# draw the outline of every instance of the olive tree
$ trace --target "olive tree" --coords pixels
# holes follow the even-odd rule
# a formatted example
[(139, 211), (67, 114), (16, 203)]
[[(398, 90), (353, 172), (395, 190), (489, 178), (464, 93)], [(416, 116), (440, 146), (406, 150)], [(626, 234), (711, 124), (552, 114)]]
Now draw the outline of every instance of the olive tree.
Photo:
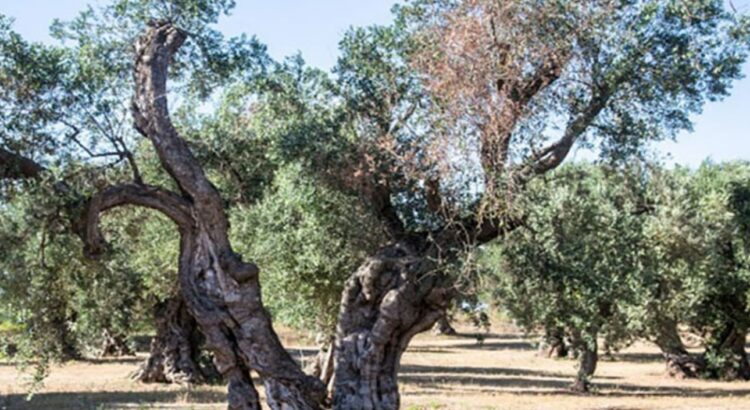
[(598, 338), (604, 338), (610, 348), (631, 341), (635, 334), (629, 324), (630, 312), (639, 301), (639, 295), (642, 291), (642, 221), (639, 215), (641, 204), (629, 194), (628, 182), (612, 170), (590, 165), (569, 165), (561, 168), (544, 181), (540, 180), (529, 185), (524, 195), (524, 225), (507, 235), (499, 248), (498, 289), (496, 297), (520, 324), (531, 331), (541, 328), (551, 335), (562, 330), (581, 361), (573, 390), (587, 391), (597, 365), (598, 353)]
[(605, 157), (625, 157), (643, 152), (646, 141), (665, 138), (689, 126), (688, 115), (701, 107), (703, 101), (726, 95), (730, 82), (739, 76), (747, 45), (747, 21), (724, 10), (722, 2), (552, 2), (522, 1), (505, 3), (478, 1), (413, 1), (399, 8), (395, 26), (353, 31), (342, 43), (344, 54), (337, 70), (342, 90), (354, 115), (354, 130), (362, 156), (354, 162), (354, 169), (335, 166), (355, 177), (348, 179), (388, 228), (391, 243), (371, 257), (348, 280), (343, 296), (337, 331), (334, 408), (398, 407), (397, 374), (399, 358), (413, 336), (433, 325), (454, 296), (456, 279), (447, 269), (468, 250), (501, 237), (520, 223), (513, 200), (530, 180), (559, 166), (577, 143), (598, 147)]
[(731, 379), (749, 379), (750, 368), (745, 350), (745, 339), (748, 331), (747, 312), (747, 293), (750, 288), (747, 254), (748, 186), (750, 179), (748, 164), (740, 163), (716, 164), (705, 163), (696, 171), (677, 169), (671, 177), (676, 181), (666, 197), (662, 210), (657, 212), (650, 224), (654, 247), (660, 259), (659, 277), (663, 280), (661, 298), (656, 301), (671, 314), (668, 319), (686, 324), (703, 337), (706, 350), (695, 364), (692, 373), (709, 377)]

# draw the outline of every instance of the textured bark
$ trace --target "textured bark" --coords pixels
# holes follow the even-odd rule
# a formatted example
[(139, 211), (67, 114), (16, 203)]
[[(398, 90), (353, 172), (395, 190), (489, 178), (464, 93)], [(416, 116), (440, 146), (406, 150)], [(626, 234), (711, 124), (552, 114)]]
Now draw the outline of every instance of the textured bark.
[(176, 296), (156, 305), (154, 314), (157, 333), (151, 343), (149, 357), (132, 377), (137, 380), (146, 383), (163, 383), (194, 384), (209, 383), (217, 380), (221, 376), (211, 362), (201, 361), (201, 346), (203, 342), (203, 338), (194, 319), (189, 313), (185, 304), (181, 297)]
[(575, 347), (579, 352), (579, 366), (575, 381), (571, 387), (571, 390), (581, 393), (586, 393), (590, 391), (591, 382), (597, 366), (598, 358), (598, 348), (595, 334), (592, 336), (593, 342), (588, 342), (579, 338), (574, 341)]
[(166, 22), (153, 22), (136, 44), (135, 80), (136, 86), (132, 109), (136, 129), (152, 142), (162, 166), (178, 185), (179, 193), (138, 183), (113, 186), (103, 190), (88, 201), (84, 231), (87, 253), (93, 256), (104, 250), (104, 243), (97, 226), (101, 212), (122, 205), (137, 205), (149, 207), (165, 214), (178, 226), (181, 236), (178, 274), (182, 293), (187, 307), (206, 339), (206, 346), (213, 354), (216, 367), (228, 382), (228, 405), (230, 409), (259, 409), (258, 395), (253, 386), (249, 371), (256, 371), (263, 380), (268, 404), (272, 409), (315, 409), (320, 407), (325, 395), (325, 388), (317, 378), (305, 375), (281, 344), (272, 326), (269, 313), (263, 308), (257, 266), (242, 260), (242, 256), (232, 250), (228, 237), (229, 224), (224, 208), (224, 202), (171, 122), (167, 102), (167, 74), (170, 61), (187, 37), (186, 33)]
[[(706, 349), (708, 376), (724, 380), (750, 380), (750, 363), (745, 348), (747, 331), (747, 327), (740, 326), (735, 323), (728, 323), (724, 327), (713, 339)], [(720, 365), (710, 362), (709, 358), (721, 358), (722, 362)]]
[(443, 288), (434, 264), (426, 253), (418, 253), (413, 245), (401, 242), (384, 248), (366, 261), (347, 282), (343, 293), (335, 347), (335, 374), (333, 398), (333, 408), (338, 409), (398, 409), (400, 402), (397, 381), (397, 374), (401, 356), (413, 336), (432, 327), (443, 314), (450, 301), (450, 292)]
[(564, 337), (564, 329), (558, 328), (553, 330), (547, 331), (541, 339), (538, 352), (538, 356), (548, 358), (563, 358), (567, 357), (569, 352)]
[(133, 356), (134, 352), (127, 343), (127, 339), (125, 335), (114, 333), (106, 329), (102, 333), (102, 344), (100, 356), (103, 357), (114, 357)]
[(699, 377), (705, 368), (704, 360), (701, 357), (690, 354), (684, 346), (677, 329), (677, 324), (674, 320), (666, 319), (662, 319), (658, 324), (657, 333), (654, 342), (660, 349), (665, 360), (667, 374), (672, 377), (680, 379)]

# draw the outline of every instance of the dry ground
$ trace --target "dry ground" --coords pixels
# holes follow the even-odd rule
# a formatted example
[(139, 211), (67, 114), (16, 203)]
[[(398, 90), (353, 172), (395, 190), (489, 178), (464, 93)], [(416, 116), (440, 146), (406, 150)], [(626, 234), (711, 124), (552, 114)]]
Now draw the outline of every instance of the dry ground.
[[(651, 345), (637, 344), (616, 355), (613, 360), (603, 360), (597, 372), (595, 393), (584, 396), (572, 394), (566, 390), (575, 372), (575, 363), (568, 360), (554, 360), (535, 357), (533, 343), (517, 331), (503, 328), (486, 335), (481, 345), (473, 335), (447, 336), (419, 335), (405, 355), (400, 379), (403, 407), (409, 409), (605, 409), (613, 410), (650, 409), (750, 409), (750, 382), (679, 381), (666, 378), (658, 353)], [(189, 389), (177, 386), (145, 385), (131, 382), (127, 375), (135, 369), (141, 357), (123, 360), (79, 362), (53, 369), (44, 389), (29, 402), (23, 400), (25, 388), (14, 367), (9, 364), (0, 364), (0, 409), (151, 409), (158, 408), (181, 409), (224, 409), (224, 386), (212, 386)], [(301, 356), (311, 355), (314, 349), (300, 348), (291, 350)]]

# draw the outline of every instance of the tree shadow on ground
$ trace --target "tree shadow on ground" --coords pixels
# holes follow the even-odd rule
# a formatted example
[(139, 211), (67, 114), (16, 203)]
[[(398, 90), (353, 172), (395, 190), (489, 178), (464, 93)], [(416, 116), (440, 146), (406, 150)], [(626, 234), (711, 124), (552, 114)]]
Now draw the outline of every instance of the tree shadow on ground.
[(0, 397), (0, 409), (16, 409), (21, 410), (32, 409), (79, 410), (117, 408), (145, 406), (159, 404), (161, 408), (188, 408), (195, 404), (219, 404), (224, 403), (226, 396), (224, 392), (216, 391), (188, 391), (152, 391), (110, 392), (105, 391), (91, 392), (58, 392), (38, 393), (28, 402), (24, 394), (13, 394)]
[(451, 335), (445, 335), (445, 337), (455, 338), (476, 339), (480, 338), (487, 339), (510, 340), (514, 340), (525, 339), (522, 335), (510, 333), (488, 333), (479, 331), (481, 332), (464, 332), (458, 333)]
[[(468, 374), (480, 376), (526, 376), (544, 378), (569, 379), (573, 375), (560, 372), (552, 372), (519, 368), (480, 367), (462, 366), (443, 366), (421, 365), (406, 365), (401, 366), (399, 374), (407, 375), (440, 374), (453, 375), (460, 374), (458, 375)], [(609, 376), (597, 376), (597, 378), (606, 379), (620, 379), (619, 377)]]
[(140, 363), (146, 360), (146, 357), (128, 356), (122, 357), (85, 358), (83, 358), (78, 362), (93, 364), (125, 364)]
[[(569, 390), (574, 378), (569, 375), (524, 369), (440, 367), (435, 370), (429, 366), (404, 366), (403, 374), (399, 376), (399, 383), (412, 384), (420, 387), (420, 394), (430, 394), (431, 391), (444, 393), (448, 388), (454, 394), (494, 394), (503, 393), (523, 395), (576, 395), (580, 394)], [(592, 395), (604, 397), (684, 397), (702, 398), (721, 397), (741, 397), (750, 396), (750, 388), (729, 390), (713, 389), (703, 389), (692, 387), (660, 386), (648, 386), (628, 384), (620, 384), (612, 381), (602, 382), (596, 381), (619, 379), (615, 377), (605, 377), (595, 376)], [(428, 374), (434, 372), (440, 374)]]
[(612, 356), (614, 361), (619, 362), (647, 363), (654, 362), (661, 362), (665, 360), (663, 356), (659, 353), (614, 353)]
[[(145, 357), (131, 356), (124, 356), (122, 357), (85, 357), (77, 360), (73, 360), (65, 362), (62, 365), (81, 363), (90, 364), (131, 364), (140, 363), (147, 359)], [(16, 361), (12, 359), (10, 360), (0, 361), (0, 368), (5, 367), (34, 366), (38, 364), (38, 360), (32, 360), (25, 362)]]
[(479, 350), (516, 350), (527, 351), (536, 349), (532, 342), (520, 341), (518, 337), (515, 341), (488, 341), (473, 343), (428, 344), (424, 344), (408, 348), (408, 352), (427, 353), (461, 353), (454, 350), (458, 349)]

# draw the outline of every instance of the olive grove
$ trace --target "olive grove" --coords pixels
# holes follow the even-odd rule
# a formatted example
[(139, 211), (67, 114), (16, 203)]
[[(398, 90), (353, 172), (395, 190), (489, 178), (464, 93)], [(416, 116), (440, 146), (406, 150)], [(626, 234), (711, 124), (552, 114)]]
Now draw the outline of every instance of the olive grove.
[[(76, 358), (95, 334), (103, 352), (127, 354), (127, 337), (140, 325), (156, 329), (149, 358), (137, 375), (144, 381), (195, 383), (222, 376), (230, 409), (256, 409), (262, 406), (251, 373), (261, 378), (269, 408), (398, 409), (398, 373), (401, 356), (415, 335), (431, 328), (459, 298), (471, 298), (473, 257), (489, 245), (501, 247), (501, 271), (512, 279), (501, 285), (506, 303), (527, 326), (567, 331), (582, 362), (576, 389), (586, 390), (595, 368), (598, 335), (615, 346), (637, 335), (656, 337), (654, 322), (628, 320), (650, 302), (680, 316), (651, 319), (685, 323), (710, 335), (702, 371), (748, 378), (747, 357), (736, 349), (747, 330), (743, 289), (745, 243), (731, 235), (748, 226), (744, 178), (694, 177), (692, 208), (674, 211), (676, 217), (700, 215), (694, 226), (682, 225), (688, 235), (706, 234), (705, 223), (718, 227), (693, 250), (658, 234), (663, 219), (648, 220), (666, 209), (652, 204), (674, 193), (619, 190), (621, 179), (638, 187), (638, 175), (629, 179), (621, 164), (647, 155), (649, 144), (688, 129), (705, 102), (726, 96), (747, 55), (749, 19), (725, 9), (722, 1), (577, 1), (411, 0), (395, 6), (393, 25), (350, 29), (341, 41), (339, 62), (330, 74), (305, 65), (300, 56), (275, 62), (255, 37), (224, 38), (215, 23), (235, 5), (231, 0), (116, 0), (51, 28), (60, 45), (30, 44), (13, 31), (10, 19), (0, 18), (0, 146), (1, 208), (0, 293), (16, 323), (29, 322), (17, 338), (32, 358), (56, 352), (54, 359)], [(282, 345), (273, 322), (313, 328), (324, 337), (324, 356), (315, 375), (307, 374)], [(670, 287), (666, 293), (686, 300), (684, 306), (648, 287), (680, 280), (685, 270), (699, 269), (706, 285), (721, 276), (720, 296)], [(556, 170), (577, 146), (594, 149), (609, 168)], [(565, 311), (538, 311), (536, 301), (557, 296)], [(563, 258), (553, 251), (557, 240), (572, 236)], [(532, 288), (523, 283), (528, 270), (545, 279)], [(546, 182), (548, 177), (567, 181), (567, 186)], [(715, 183), (715, 197), (703, 195)], [(602, 267), (602, 254), (612, 263)]]

